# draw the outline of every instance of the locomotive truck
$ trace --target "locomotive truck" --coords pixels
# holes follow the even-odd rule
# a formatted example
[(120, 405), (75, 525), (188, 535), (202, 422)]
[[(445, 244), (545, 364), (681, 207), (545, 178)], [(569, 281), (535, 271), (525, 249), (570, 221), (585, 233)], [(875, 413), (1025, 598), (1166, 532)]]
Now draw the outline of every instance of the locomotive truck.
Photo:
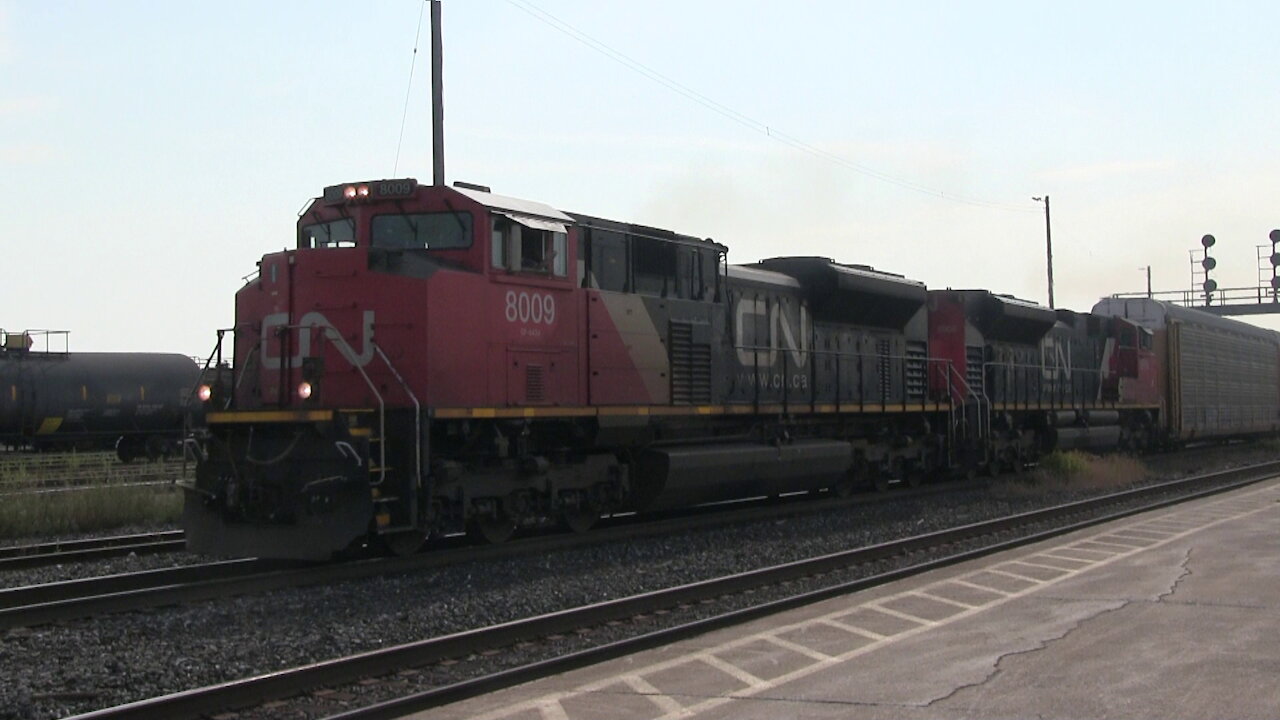
[[(413, 553), (432, 535), (464, 532), (498, 543), (520, 528), (555, 523), (583, 532), (604, 514), (675, 507), (741, 497), (826, 489), (835, 494), (956, 474), (1017, 470), (1055, 447), (1150, 447), (1187, 438), (1167, 389), (1169, 348), (1214, 341), (1224, 325), (1203, 336), (1155, 327), (1148, 316), (1108, 306), (1087, 314), (1051, 309), (984, 290), (935, 290), (899, 275), (819, 257), (778, 257), (747, 265), (728, 265), (726, 245), (671, 231), (558, 210), (545, 204), (505, 197), (475, 185), (423, 186), (411, 178), (331, 185), (301, 213), (295, 249), (265, 255), (235, 298), (235, 325), (220, 332), (213, 359), (233, 364), (229, 388), (203, 388), (207, 426), (194, 438), (200, 454), (195, 481), (187, 489), (184, 519), (189, 548), (208, 553), (318, 559), (375, 541), (394, 553)], [(1280, 412), (1275, 335), (1223, 320), (1270, 364), (1250, 360), (1238, 382), (1263, 387), (1251, 424), (1194, 428), (1199, 437), (1273, 432)]]

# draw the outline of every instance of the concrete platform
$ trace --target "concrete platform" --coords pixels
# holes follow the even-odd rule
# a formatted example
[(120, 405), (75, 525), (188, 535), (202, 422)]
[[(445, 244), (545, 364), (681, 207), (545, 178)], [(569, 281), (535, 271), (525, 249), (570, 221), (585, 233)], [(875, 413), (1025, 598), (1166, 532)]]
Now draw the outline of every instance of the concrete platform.
[(748, 624), (413, 716), (445, 720), (652, 720), (658, 718), (751, 719), (802, 718), (949, 720), (960, 718), (1268, 718), (1280, 718), (1280, 479), (1239, 491), (1136, 517)]

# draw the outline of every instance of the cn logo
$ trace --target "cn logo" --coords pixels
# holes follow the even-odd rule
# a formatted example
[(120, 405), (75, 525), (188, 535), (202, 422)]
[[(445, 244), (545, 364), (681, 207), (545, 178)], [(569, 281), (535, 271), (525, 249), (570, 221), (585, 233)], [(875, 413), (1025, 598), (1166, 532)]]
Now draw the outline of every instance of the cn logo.
[[(296, 351), (290, 359), (289, 366), (295, 367), (301, 364), (303, 358), (311, 356), (312, 337), (317, 330), (324, 333), (325, 338), (335, 346), (344, 358), (354, 366), (364, 367), (372, 360), (374, 352), (373, 337), (374, 311), (366, 310), (363, 314), (363, 342), (358, 354), (325, 316), (319, 312), (310, 312), (302, 316), (296, 328)], [(279, 347), (278, 336), (282, 329), (289, 329), (287, 313), (276, 313), (263, 318), (262, 330), (263, 366), (270, 369), (280, 369), (282, 365), (280, 356), (272, 354), (272, 347)]]

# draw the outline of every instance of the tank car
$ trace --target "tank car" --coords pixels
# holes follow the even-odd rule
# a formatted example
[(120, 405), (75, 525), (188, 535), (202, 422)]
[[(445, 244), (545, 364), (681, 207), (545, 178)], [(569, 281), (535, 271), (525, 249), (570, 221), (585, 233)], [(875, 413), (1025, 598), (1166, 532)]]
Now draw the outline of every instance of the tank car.
[(1104, 351), (1116, 323), (1061, 323), (1054, 311), (983, 292), (935, 293), (906, 277), (818, 257), (785, 257), (731, 267), (724, 244), (671, 231), (574, 213), (468, 186), (420, 186), (412, 178), (331, 185), (301, 213), (295, 248), (262, 256), (257, 273), (236, 294), (235, 326), (220, 334), (215, 358), (232, 360), (231, 387), (210, 397), (195, 481), (187, 489), (184, 519), (189, 548), (202, 552), (316, 559), (374, 541), (400, 553), (415, 551), (430, 535), (464, 532), (499, 542), (519, 528), (556, 522), (585, 531), (601, 514), (826, 488), (837, 492), (1024, 463), (1063, 436), (1059, 415), (1087, 424), (1090, 411), (1145, 411), (1131, 384), (1113, 382), (1119, 354)]
[(11, 447), (100, 449), (113, 447), (124, 462), (144, 455), (153, 458), (168, 454), (182, 439), (185, 408), (201, 372), (195, 360), (180, 354), (140, 353), (88, 353), (31, 349), (31, 336), (27, 333), (9, 333), (0, 356), (0, 442)]

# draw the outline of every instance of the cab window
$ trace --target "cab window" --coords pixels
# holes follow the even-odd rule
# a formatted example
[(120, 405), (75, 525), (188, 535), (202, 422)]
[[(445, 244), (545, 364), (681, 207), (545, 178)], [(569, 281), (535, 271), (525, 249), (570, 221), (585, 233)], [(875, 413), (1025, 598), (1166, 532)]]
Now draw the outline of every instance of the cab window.
[(633, 266), (634, 292), (641, 294), (662, 297), (676, 294), (677, 260), (676, 244), (646, 237), (634, 237), (633, 242)]
[(304, 226), (300, 232), (299, 248), (346, 248), (355, 246), (355, 238), (354, 221), (348, 218), (325, 223), (321, 223)]
[(525, 273), (541, 274), (562, 277), (567, 276), (567, 234), (559, 224), (535, 219), (517, 221), (506, 216), (494, 218), (491, 239), (491, 264), (493, 268)]
[(628, 288), (627, 255), (627, 245), (625, 237), (620, 233), (603, 230), (591, 230), (590, 235), (590, 287), (617, 292), (626, 292)]
[(465, 249), (472, 245), (472, 225), (470, 213), (438, 212), (434, 213), (380, 215), (373, 217), (371, 229), (371, 247), (392, 250), (420, 250)]
[(1119, 344), (1121, 348), (1132, 348), (1136, 346), (1135, 329), (1131, 326), (1122, 326), (1120, 333), (1120, 342)]

